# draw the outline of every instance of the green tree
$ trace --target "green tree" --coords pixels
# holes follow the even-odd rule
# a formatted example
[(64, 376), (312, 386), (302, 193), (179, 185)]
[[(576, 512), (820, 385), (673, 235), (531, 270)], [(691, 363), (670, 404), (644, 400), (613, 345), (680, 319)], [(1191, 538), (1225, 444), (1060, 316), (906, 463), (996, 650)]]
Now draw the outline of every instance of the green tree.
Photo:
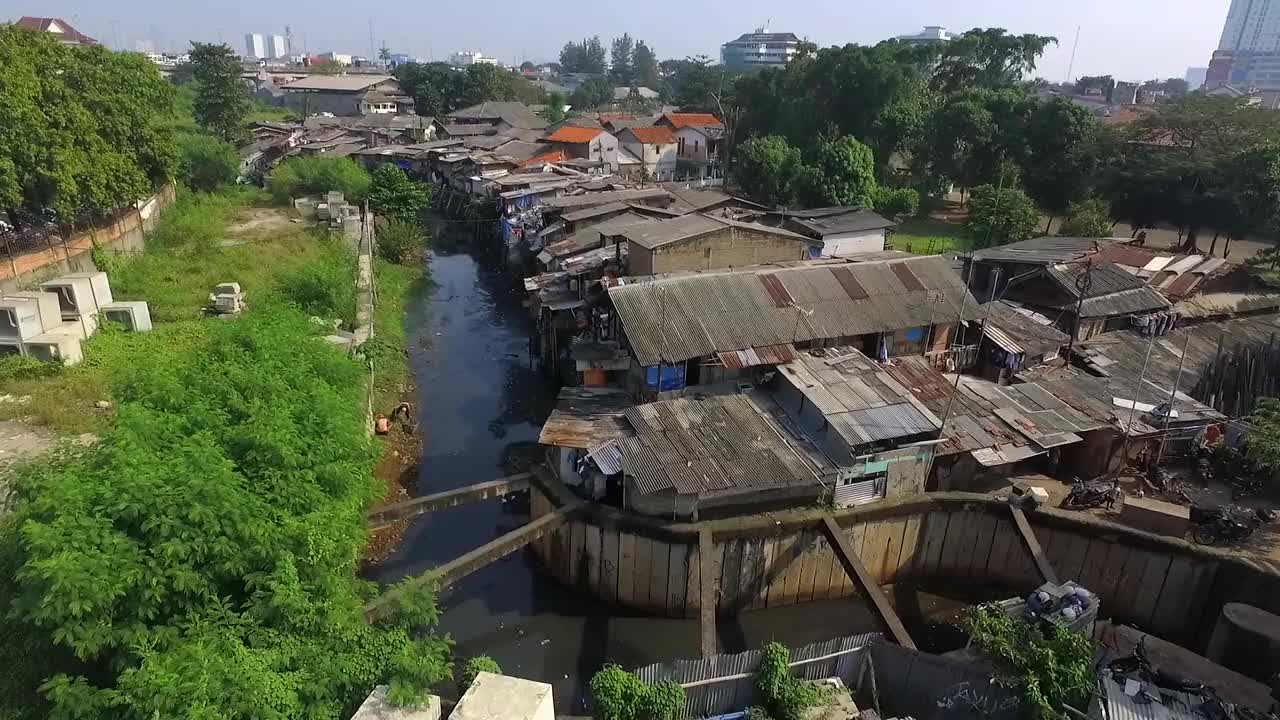
[(612, 84), (605, 77), (592, 77), (583, 82), (574, 92), (569, 102), (575, 110), (582, 110), (610, 105), (613, 101), (614, 93)]
[(634, 40), (627, 32), (620, 37), (613, 39), (611, 46), (611, 60), (609, 72), (610, 81), (616, 86), (629, 87), (635, 83), (635, 74), (634, 55), (636, 46)]
[(975, 28), (946, 43), (936, 43), (923, 47), (932, 68), (931, 84), (934, 89), (947, 95), (971, 88), (998, 88), (1015, 86), (1034, 70), (1039, 59), (1048, 46), (1057, 44), (1056, 38), (1031, 34), (1012, 35), (1002, 28)]
[(224, 186), (235, 183), (238, 177), (240, 166), (238, 154), (233, 146), (212, 136), (197, 134), (182, 134), (178, 139), (180, 150), (179, 176), (191, 189), (208, 192), (213, 192)]
[(293, 158), (284, 162), (275, 169), (267, 184), (267, 189), (277, 202), (284, 203), (293, 198), (333, 191), (343, 191), (346, 201), (356, 203), (361, 202), (370, 190), (371, 177), (365, 169), (348, 158), (332, 158), (319, 155)]
[(241, 77), (243, 71), (238, 58), (228, 45), (193, 42), (190, 54), (193, 76), (197, 84), (194, 112), (197, 122), (209, 132), (227, 142), (236, 142), (242, 139), (244, 134), (244, 119), (251, 106), (248, 90)]
[(607, 69), (606, 51), (598, 35), (579, 42), (567, 42), (560, 54), (561, 72), (576, 73), (605, 74)]
[(731, 106), (735, 76), (726, 73), (722, 66), (712, 65), (711, 59), (703, 55), (676, 61), (664, 61), (663, 65), (669, 75), (668, 80), (671, 86), (671, 100), (685, 112), (708, 112), (719, 113), (721, 108)]
[(114, 53), (100, 46), (84, 48), (61, 45), (48, 34), (0, 24), (0, 67), (4, 71), (0, 89), (0, 215), (10, 214), (9, 220), (21, 225), (23, 214), (41, 215), (51, 210), (61, 225), (104, 217), (146, 196), (172, 176), (178, 158), (170, 120), (174, 89), (145, 57), (135, 53)]
[(769, 716), (775, 720), (803, 720), (810, 709), (821, 701), (823, 694), (817, 687), (792, 674), (789, 663), (789, 650), (779, 643), (771, 642), (766, 646), (757, 672), (756, 683)]
[(991, 185), (983, 185), (973, 189), (970, 205), (970, 213), (966, 222), (966, 230), (972, 239), (975, 250), (1029, 239), (1036, 236), (1040, 225), (1040, 217), (1034, 203), (1021, 189), (1007, 186), (1001, 190)]
[[(1013, 616), (999, 607), (980, 606), (970, 610), (965, 619), (965, 628), (973, 644), (994, 660), (1002, 678), (1022, 692), (1024, 716), (1038, 720), (1057, 720), (1077, 716), (1087, 706), (1094, 688), (1094, 646), (1089, 638), (1051, 623), (1031, 622)], [(1077, 712), (1068, 714), (1068, 706)]]
[(95, 446), (12, 477), (18, 500), (1, 555), (7, 582), (0, 589), (6, 620), (4, 657), (21, 657), (38, 672), (43, 701), (22, 711), (24, 717), (191, 718), (346, 717), (375, 683), (389, 681), (404, 700), (449, 677), (449, 642), (426, 633), (440, 618), (433, 596), (424, 590), (407, 599), (382, 624), (368, 625), (360, 612), (363, 597), (355, 572), (365, 534), (363, 512), (380, 494), (371, 474), (377, 453), (364, 431), (359, 364), (329, 349), (305, 315), (285, 305), (272, 304), (264, 293), (258, 307), (234, 323), (216, 323), (201, 353), (160, 355), (122, 379), (114, 393), (117, 421)]
[(461, 72), (455, 70), (445, 63), (415, 63), (411, 62), (399, 66), (392, 71), (403, 91), (415, 98), (415, 111), (420, 115), (436, 117), (442, 117), (462, 107), (461, 100), (464, 80)]
[(1273, 398), (1262, 398), (1247, 420), (1252, 427), (1248, 436), (1248, 456), (1251, 461), (1268, 472), (1273, 479), (1280, 475), (1280, 400)]
[(870, 148), (853, 138), (846, 136), (821, 142), (814, 151), (811, 162), (804, 167), (799, 181), (801, 201), (808, 206), (844, 206), (867, 207), (872, 205), (877, 187), (873, 154)]
[(1068, 211), (1066, 220), (1061, 225), (1058, 234), (1069, 237), (1109, 237), (1114, 223), (1109, 216), (1109, 204), (1104, 198), (1094, 197), (1080, 202), (1072, 203)]
[(880, 186), (873, 195), (873, 208), (880, 214), (895, 220), (916, 215), (919, 211), (920, 203), (919, 192), (913, 188)]
[(392, 59), (392, 53), (389, 47), (385, 43), (378, 49), (378, 58), (384, 67), (389, 67)]
[(568, 100), (563, 93), (555, 92), (547, 93), (546, 104), (546, 108), (542, 114), (544, 119), (551, 124), (555, 124), (564, 120), (566, 115), (565, 110)]
[(591, 678), (590, 687), (594, 716), (598, 720), (635, 720), (640, 710), (644, 695), (644, 684), (635, 676), (616, 665), (606, 665)]
[(750, 139), (740, 145), (734, 154), (733, 177), (748, 198), (765, 205), (776, 207), (794, 206), (798, 197), (797, 176), (802, 164), (801, 152), (792, 146), (782, 137), (777, 135)]
[(644, 42), (638, 40), (635, 44), (633, 57), (634, 71), (634, 81), (636, 85), (657, 91), (661, 90), (662, 81), (656, 54), (653, 49)]
[(370, 208), (377, 214), (407, 222), (417, 221), (431, 203), (431, 191), (429, 185), (412, 180), (403, 170), (392, 164), (387, 163), (379, 166), (372, 174), (368, 197)]
[(1020, 160), (1020, 176), (1027, 193), (1051, 216), (1065, 214), (1072, 203), (1084, 200), (1093, 188), (1099, 165), (1099, 138), (1102, 130), (1099, 121), (1087, 110), (1064, 98), (1056, 98), (1046, 102), (1034, 101), (1023, 128), (1023, 154)]

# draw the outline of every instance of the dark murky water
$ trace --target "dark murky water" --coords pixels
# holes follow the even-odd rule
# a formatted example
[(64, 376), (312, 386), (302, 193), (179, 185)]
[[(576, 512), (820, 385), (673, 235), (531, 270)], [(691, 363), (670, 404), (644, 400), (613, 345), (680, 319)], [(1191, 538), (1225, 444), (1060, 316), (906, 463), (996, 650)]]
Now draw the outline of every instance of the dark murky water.
[[(534, 456), (539, 428), (554, 404), (555, 394), (529, 356), (528, 337), (532, 321), (521, 303), (522, 290), (494, 257), (463, 248), (445, 250), (438, 246), (430, 265), (434, 288), (410, 317), (413, 365), (419, 387), (425, 445), (416, 492), (425, 494), (499, 478), (515, 455)], [(697, 621), (656, 618), (608, 606), (589, 596), (563, 588), (538, 571), (536, 558), (526, 550), (482, 569), (442, 595), (442, 630), (451, 634), (462, 657), (488, 653), (509, 673), (552, 683), (560, 712), (581, 712), (586, 683), (603, 662), (615, 662), (630, 667), (698, 655)], [(442, 511), (418, 520), (406, 533), (401, 547), (373, 576), (384, 583), (424, 571), (524, 524), (528, 516), (500, 503), (485, 502)], [(878, 629), (878, 622), (863, 602), (837, 599), (788, 608), (745, 613), (734, 622), (720, 622), (720, 642), (725, 651), (742, 651), (775, 639), (794, 646)], [(931, 631), (928, 618), (944, 616), (955, 608), (933, 595), (900, 589), (894, 602), (915, 609), (906, 613), (909, 630), (937, 639), (937, 650), (956, 643), (945, 631)], [(432, 237), (445, 237), (438, 227)]]

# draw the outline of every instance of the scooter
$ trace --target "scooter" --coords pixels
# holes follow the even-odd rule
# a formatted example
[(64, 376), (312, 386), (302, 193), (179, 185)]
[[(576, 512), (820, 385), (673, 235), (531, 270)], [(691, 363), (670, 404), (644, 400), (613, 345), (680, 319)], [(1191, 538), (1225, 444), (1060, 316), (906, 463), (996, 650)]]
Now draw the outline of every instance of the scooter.
[(1077, 477), (1073, 479), (1072, 489), (1061, 505), (1065, 508), (1079, 510), (1100, 507), (1104, 505), (1110, 506), (1118, 497), (1120, 492), (1118, 479), (1109, 484), (1093, 482), (1087, 484)]

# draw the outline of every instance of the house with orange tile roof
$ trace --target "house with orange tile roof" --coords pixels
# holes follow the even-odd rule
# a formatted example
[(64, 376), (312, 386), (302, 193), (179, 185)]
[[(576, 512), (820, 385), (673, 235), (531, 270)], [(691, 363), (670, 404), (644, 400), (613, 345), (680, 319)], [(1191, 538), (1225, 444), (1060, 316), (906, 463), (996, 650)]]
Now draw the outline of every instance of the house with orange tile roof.
[(607, 168), (609, 172), (617, 172), (619, 168), (619, 140), (614, 136), (600, 127), (581, 127), (570, 125), (563, 125), (545, 139), (552, 147), (562, 150), (568, 158), (578, 159), (600, 164), (601, 168)]
[(662, 126), (625, 128), (618, 133), (617, 137), (623, 148), (640, 159), (643, 168), (650, 178), (657, 181), (674, 180), (678, 159), (678, 148), (676, 136), (670, 127)]
[(681, 174), (703, 178), (720, 176), (720, 151), (725, 131), (724, 125), (715, 115), (707, 113), (664, 113), (654, 126), (671, 128), (676, 138), (678, 163), (684, 166)]
[(97, 45), (98, 41), (78, 31), (62, 18), (24, 16), (14, 23), (15, 27), (41, 32), (50, 33), (60, 44), (78, 46), (88, 46)]

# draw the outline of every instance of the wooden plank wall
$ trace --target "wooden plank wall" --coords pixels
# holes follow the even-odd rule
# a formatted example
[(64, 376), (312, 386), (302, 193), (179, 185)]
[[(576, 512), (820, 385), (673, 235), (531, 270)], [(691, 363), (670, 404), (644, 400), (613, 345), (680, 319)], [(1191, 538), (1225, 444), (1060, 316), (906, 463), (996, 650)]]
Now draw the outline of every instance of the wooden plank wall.
[[(854, 595), (854, 587), (817, 525), (767, 534), (714, 540), (711, 567), (701, 568), (696, 536), (659, 538), (574, 519), (532, 544), (549, 572), (564, 583), (623, 606), (675, 617), (698, 617), (702, 573), (710, 571), (718, 582), (717, 611), (724, 614)], [(1039, 522), (1034, 514), (1028, 516), (1043, 551), (1063, 581), (1073, 579), (1101, 595), (1105, 614), (1193, 648), (1205, 646), (1223, 602), (1236, 599), (1280, 612), (1280, 580), (1267, 575), (1266, 568), (1224, 567), (1215, 559), (1124, 540), (1120, 535), (1097, 534), (1096, 528)], [(841, 527), (868, 570), (880, 584), (939, 578), (993, 579), (1015, 588), (1033, 588), (1040, 583), (1038, 570), (1010, 515), (992, 507), (957, 508), (866, 520)], [(534, 518), (551, 511), (551, 504), (536, 491), (532, 496)]]

